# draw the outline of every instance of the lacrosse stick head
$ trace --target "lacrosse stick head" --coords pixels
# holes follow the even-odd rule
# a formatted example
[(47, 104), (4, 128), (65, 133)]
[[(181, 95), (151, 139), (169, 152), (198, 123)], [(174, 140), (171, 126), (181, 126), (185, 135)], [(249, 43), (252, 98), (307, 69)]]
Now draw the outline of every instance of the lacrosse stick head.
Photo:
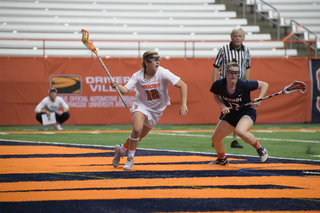
[(307, 87), (305, 83), (303, 82), (298, 81), (294, 81), (294, 82), (284, 88), (282, 91), (283, 94), (288, 94), (296, 91), (300, 91), (301, 93), (305, 93), (307, 89)]
[(83, 43), (86, 47), (97, 55), (98, 55), (98, 54), (96, 49), (89, 39), (89, 32), (83, 29), (82, 30), (82, 41)]

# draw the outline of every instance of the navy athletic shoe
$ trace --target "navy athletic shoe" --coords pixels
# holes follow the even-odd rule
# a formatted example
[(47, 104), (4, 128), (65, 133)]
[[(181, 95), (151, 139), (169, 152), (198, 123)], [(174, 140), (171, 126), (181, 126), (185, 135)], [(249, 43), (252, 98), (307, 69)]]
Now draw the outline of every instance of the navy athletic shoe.
[(261, 162), (264, 163), (268, 160), (268, 153), (266, 148), (265, 150), (265, 148), (261, 146), (257, 151), (260, 157)]
[(235, 140), (231, 142), (231, 148), (243, 148), (243, 146), (238, 143), (237, 140)]
[(207, 165), (228, 165), (229, 163), (229, 162), (227, 158), (221, 159), (217, 158), (216, 160), (208, 163)]

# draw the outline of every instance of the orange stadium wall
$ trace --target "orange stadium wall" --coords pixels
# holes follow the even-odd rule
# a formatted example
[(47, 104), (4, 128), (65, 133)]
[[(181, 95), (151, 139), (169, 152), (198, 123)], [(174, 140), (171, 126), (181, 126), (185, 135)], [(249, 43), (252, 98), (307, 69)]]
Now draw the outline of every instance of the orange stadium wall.
[[(95, 58), (52, 58), (0, 57), (0, 125), (39, 125), (35, 118), (34, 109), (41, 100), (48, 95), (48, 90), (50, 86), (58, 87), (59, 95), (70, 105), (70, 119), (66, 121), (66, 125), (122, 124), (131, 124), (131, 112), (124, 108), (115, 90), (111, 89), (107, 76), (99, 61)], [(184, 117), (179, 116), (180, 100), (179, 89), (170, 85), (169, 92), (172, 105), (168, 106), (158, 124), (215, 124), (220, 114), (220, 109), (214, 101), (210, 92), (212, 66), (214, 59), (162, 59), (161, 65), (179, 76), (188, 86), (188, 115)], [(287, 85), (296, 80), (305, 82), (310, 89), (311, 84), (309, 70), (309, 61), (304, 58), (252, 58), (251, 79), (269, 82), (269, 88), (267, 95), (281, 91)], [(306, 94), (296, 93), (277, 96), (262, 102), (258, 110), (257, 123), (286, 123), (307, 122), (311, 121), (311, 89)], [(129, 58), (113, 59), (103, 59), (111, 73), (117, 81), (123, 84), (141, 67), (141, 59)], [(124, 96), (130, 106), (134, 96), (134, 91)], [(259, 93), (255, 90), (252, 94), (252, 98), (257, 97)]]

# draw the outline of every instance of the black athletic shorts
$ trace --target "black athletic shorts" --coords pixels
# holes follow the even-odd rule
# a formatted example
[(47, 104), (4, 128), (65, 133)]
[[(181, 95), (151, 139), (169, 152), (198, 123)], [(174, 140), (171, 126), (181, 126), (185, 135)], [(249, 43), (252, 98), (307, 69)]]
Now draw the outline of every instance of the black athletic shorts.
[(235, 127), (237, 127), (236, 126), (241, 118), (245, 115), (247, 115), (252, 119), (253, 123), (255, 123), (257, 115), (255, 109), (249, 108), (244, 111), (240, 112), (231, 113), (224, 115), (223, 114), (220, 116), (220, 120), (224, 120), (228, 122), (231, 125)]

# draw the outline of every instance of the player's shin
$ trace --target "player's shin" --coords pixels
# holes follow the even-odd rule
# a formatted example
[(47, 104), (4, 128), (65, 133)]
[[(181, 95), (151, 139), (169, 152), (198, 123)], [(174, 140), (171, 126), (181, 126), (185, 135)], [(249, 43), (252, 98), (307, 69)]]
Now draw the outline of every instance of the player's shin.
[(129, 143), (129, 150), (136, 150), (138, 146), (140, 140), (139, 136), (138, 138), (132, 138), (130, 135), (128, 139)]

